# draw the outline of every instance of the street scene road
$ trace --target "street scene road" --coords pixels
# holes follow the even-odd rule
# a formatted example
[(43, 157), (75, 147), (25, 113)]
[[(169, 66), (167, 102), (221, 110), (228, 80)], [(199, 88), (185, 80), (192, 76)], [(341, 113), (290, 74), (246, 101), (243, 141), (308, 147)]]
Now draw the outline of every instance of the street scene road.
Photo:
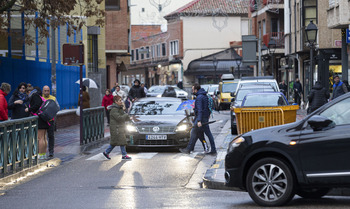
[[(86, 153), (57, 167), (53, 167), (30, 179), (11, 186), (0, 195), (0, 208), (125, 208), (260, 208), (251, 199), (247, 193), (224, 190), (204, 189), (201, 185), (204, 171), (209, 168), (216, 158), (204, 154), (201, 143), (197, 142), (194, 152), (189, 155), (180, 153), (176, 150), (162, 151), (152, 149), (139, 152), (129, 153), (133, 160), (128, 161), (121, 161), (120, 149), (115, 149), (111, 154), (111, 160), (106, 160), (101, 152), (106, 148), (107, 144)], [(319, 200), (302, 199), (297, 196), (286, 206), (290, 208), (342, 208), (350, 204), (350, 198), (329, 196)], [(217, 146), (220, 147), (223, 139), (217, 138), (223, 135), (230, 135), (230, 130), (222, 129), (230, 117), (228, 111), (214, 112), (214, 119), (221, 119), (224, 123), (214, 123), (210, 125), (216, 140)]]

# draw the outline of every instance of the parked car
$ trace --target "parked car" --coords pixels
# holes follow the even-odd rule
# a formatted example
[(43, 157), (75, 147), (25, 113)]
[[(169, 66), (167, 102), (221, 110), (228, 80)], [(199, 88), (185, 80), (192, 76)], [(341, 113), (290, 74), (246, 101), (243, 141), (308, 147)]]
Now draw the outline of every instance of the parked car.
[(245, 96), (242, 102), (242, 107), (269, 107), (282, 106), (289, 105), (289, 104), (286, 98), (283, 93), (279, 92), (262, 92), (264, 93), (258, 92), (260, 93), (250, 93)]
[(344, 187), (350, 187), (350, 165), (347, 160), (350, 156), (349, 148), (350, 146), (350, 137), (349, 133), (350, 125), (350, 93), (347, 93), (324, 105), (300, 121), (283, 125), (265, 128), (248, 132), (235, 138), (229, 145), (225, 161), (225, 175), (226, 185), (234, 189), (247, 191), (252, 199), (258, 204), (262, 206), (280, 206), (286, 204), (293, 198), (295, 194), (305, 198), (320, 198), (328, 193), (331, 188)]
[(244, 99), (246, 95), (250, 93), (263, 92), (275, 92), (275, 90), (271, 85), (265, 84), (250, 84), (252, 85), (247, 85), (243, 86), (238, 90), (236, 94), (232, 93), (231, 94), (231, 95), (233, 98), (231, 102), (230, 110), (231, 120), (231, 134), (233, 135), (237, 134), (237, 125), (236, 118), (234, 110), (235, 107), (237, 107), (241, 106)]
[(129, 140), (127, 147), (184, 147), (188, 144), (190, 137), (190, 131), (192, 127), (190, 114), (185, 112), (184, 110), (176, 111), (182, 101), (180, 98), (149, 97), (147, 98), (142, 98), (133, 104), (128, 114), (138, 116), (138, 120), (128, 124), (127, 127), (127, 136)]
[(166, 85), (160, 86), (162, 85), (153, 85), (153, 86), (149, 88), (147, 93), (146, 96), (147, 97), (162, 97), (162, 96), (166, 90), (170, 87), (174, 88), (176, 95), (177, 98), (186, 99), (187, 99), (188, 95), (189, 94), (185, 91), (175, 86)]
[(247, 85), (256, 84), (260, 84), (271, 85), (277, 93), (278, 92), (280, 91), (279, 86), (277, 82), (273, 77), (274, 76), (261, 76), (259, 77), (242, 77), (238, 84), (238, 86), (235, 92), (237, 92), (242, 86)]

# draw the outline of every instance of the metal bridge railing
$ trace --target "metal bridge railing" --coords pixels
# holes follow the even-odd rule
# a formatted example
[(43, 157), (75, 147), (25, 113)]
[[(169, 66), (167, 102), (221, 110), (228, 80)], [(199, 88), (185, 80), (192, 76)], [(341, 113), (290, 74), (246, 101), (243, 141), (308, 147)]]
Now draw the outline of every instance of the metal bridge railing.
[(80, 145), (83, 145), (88, 144), (92, 142), (97, 141), (102, 138), (104, 138), (104, 116), (105, 108), (101, 106), (102, 107), (89, 108), (83, 109), (83, 144)]
[(0, 174), (4, 176), (11, 173), (15, 173), (27, 167), (30, 167), (38, 164), (38, 140), (37, 136), (38, 130), (38, 117), (36, 116), (26, 118), (6, 121), (4, 122), (0, 122)]

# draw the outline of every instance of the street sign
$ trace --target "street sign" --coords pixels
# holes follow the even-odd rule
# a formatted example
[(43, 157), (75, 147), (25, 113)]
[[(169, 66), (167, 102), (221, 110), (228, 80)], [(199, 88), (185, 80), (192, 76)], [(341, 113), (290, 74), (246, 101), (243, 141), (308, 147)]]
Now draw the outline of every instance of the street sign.
[(63, 44), (63, 64), (66, 65), (84, 65), (84, 45), (82, 44)]
[[(346, 29), (346, 42), (349, 43), (350, 43), (350, 29)], [(349, 25), (349, 27), (350, 27), (350, 26)]]

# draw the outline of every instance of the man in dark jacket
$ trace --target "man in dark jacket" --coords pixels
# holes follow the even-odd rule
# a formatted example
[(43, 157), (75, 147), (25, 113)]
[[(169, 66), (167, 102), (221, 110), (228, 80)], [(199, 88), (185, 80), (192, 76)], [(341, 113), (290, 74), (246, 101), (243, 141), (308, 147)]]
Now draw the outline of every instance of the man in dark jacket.
[(317, 81), (314, 86), (310, 92), (309, 96), (308, 94), (309, 106), (308, 113), (310, 113), (314, 111), (323, 105), (327, 103), (330, 96), (328, 90), (323, 87), (320, 81)]
[(131, 98), (133, 102), (139, 98), (142, 98), (146, 96), (144, 90), (145, 89), (140, 86), (140, 81), (136, 79), (134, 82), (134, 87), (133, 85), (129, 92), (129, 98)]
[(280, 90), (286, 97), (287, 95), (288, 87), (285, 83), (285, 80), (283, 80), (279, 85)]
[(208, 124), (206, 124), (209, 120), (210, 112), (209, 110), (207, 92), (202, 88), (201, 88), (199, 84), (195, 84), (192, 88), (193, 93), (196, 95), (194, 113), (195, 111), (195, 118), (193, 123), (193, 127), (191, 133), (191, 137), (189, 143), (186, 148), (182, 149), (180, 149), (180, 152), (187, 154), (189, 154), (194, 148), (196, 142), (198, 138), (202, 134), (199, 132), (203, 132), (208, 136), (211, 146), (211, 150), (208, 154), (217, 154), (215, 145), (214, 138), (211, 132)]
[(348, 90), (346, 86), (343, 82), (341, 82), (339, 77), (337, 74), (335, 77), (334, 75), (334, 80), (332, 96), (332, 100), (348, 92)]
[(303, 92), (302, 86), (298, 78), (297, 77), (293, 85), (294, 95), (294, 102), (298, 104), (300, 107), (301, 101), (301, 96)]

